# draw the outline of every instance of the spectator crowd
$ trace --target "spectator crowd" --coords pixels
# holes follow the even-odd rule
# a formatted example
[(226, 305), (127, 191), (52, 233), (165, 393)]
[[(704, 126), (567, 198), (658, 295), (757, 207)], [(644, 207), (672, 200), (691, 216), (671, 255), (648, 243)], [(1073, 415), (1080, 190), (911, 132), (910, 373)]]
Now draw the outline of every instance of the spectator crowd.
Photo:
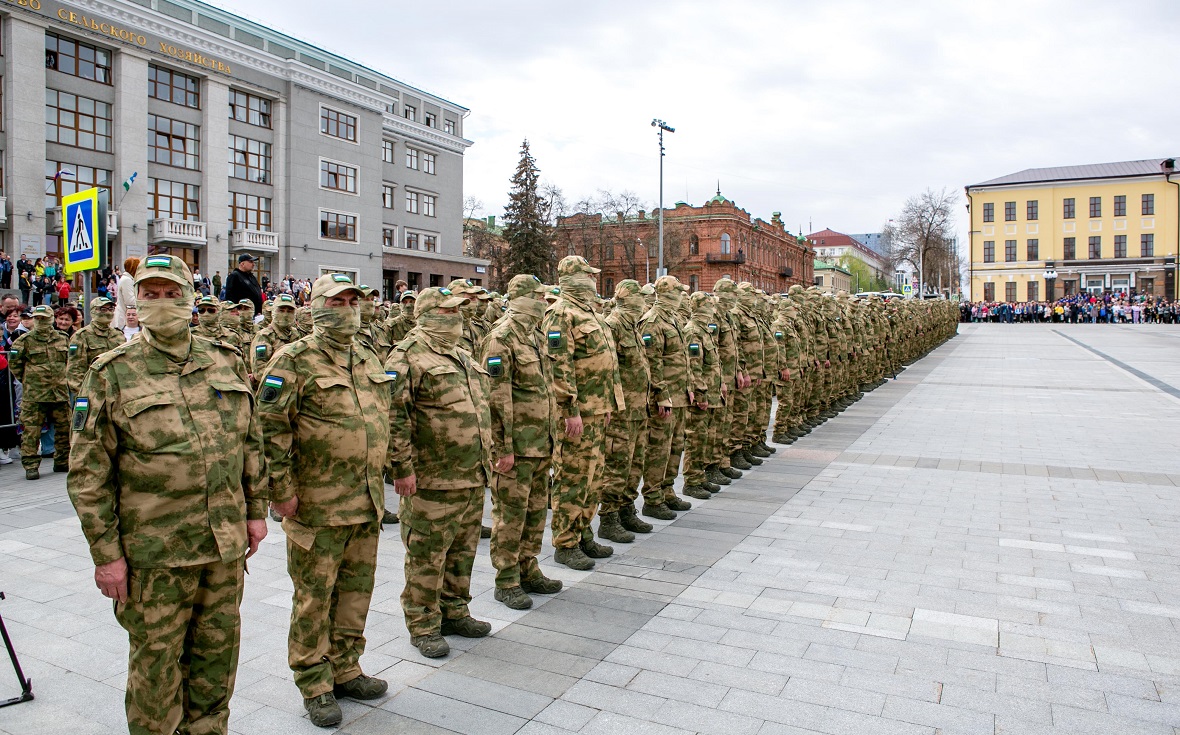
[(1034, 302), (960, 302), (960, 322), (965, 323), (991, 322), (1014, 323), (1085, 323), (1120, 324), (1161, 323), (1167, 324), (1180, 323), (1180, 302), (1165, 300), (1161, 298), (1108, 292), (1104, 294), (1077, 294), (1051, 302), (1046, 301)]

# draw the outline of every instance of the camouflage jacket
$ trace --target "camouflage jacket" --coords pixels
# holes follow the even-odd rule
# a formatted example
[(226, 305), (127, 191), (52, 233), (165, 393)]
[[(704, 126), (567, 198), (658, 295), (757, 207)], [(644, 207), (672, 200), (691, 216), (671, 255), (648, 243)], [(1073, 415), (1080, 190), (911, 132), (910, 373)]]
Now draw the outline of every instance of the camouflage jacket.
[(55, 328), (42, 335), (32, 331), (22, 334), (12, 345), (9, 357), (9, 368), (14, 378), (22, 383), (23, 389), (22, 400), (33, 402), (65, 402), (69, 400), (66, 377), (69, 347), (69, 341), (64, 333)]
[(388, 358), (392, 350), (392, 345), (390, 341), (388, 331), (381, 322), (375, 320), (366, 325), (362, 323), (361, 328), (357, 335), (357, 339), (363, 343), (378, 356), (382, 363)]
[(752, 378), (756, 379), (765, 377), (765, 366), (763, 350), (762, 334), (755, 318), (749, 311), (742, 306), (738, 306), (732, 313), (737, 330), (736, 334), (739, 348), (744, 360), (744, 371)]
[(551, 383), (551, 357), (539, 348), (537, 330), (510, 313), (508, 317), (498, 322), (482, 341), (480, 361), (489, 377), (491, 388), (489, 396), (493, 456), (498, 458), (510, 454), (523, 457), (549, 457), (552, 453), (556, 436), (556, 406)]
[(254, 338), (249, 350), (244, 356), (246, 360), (249, 373), (255, 376), (256, 384), (260, 374), (279, 350), (284, 346), (293, 342), (300, 338), (293, 327), (284, 333), (279, 331), (273, 323), (271, 325), (261, 329)]
[(718, 350), (718, 357), (723, 380), (728, 390), (736, 390), (736, 374), (744, 371), (744, 361), (738, 347), (736, 326), (730, 314), (718, 310), (715, 316), (717, 327), (715, 335), (715, 340)]
[(684, 407), (688, 406), (689, 376), (688, 349), (683, 330), (669, 310), (657, 304), (645, 314), (637, 326), (648, 357), (651, 374), (651, 401), (662, 407)]
[(563, 296), (548, 308), (542, 322), (547, 351), (553, 358), (553, 381), (560, 418), (612, 413), (624, 410), (626, 406), (620, 379), (616, 350), (609, 326), (592, 311), (568, 296)]
[(714, 334), (710, 329), (710, 324), (692, 318), (685, 326), (684, 337), (687, 344), (687, 354), (692, 378), (690, 385), (696, 402), (707, 401), (711, 407), (719, 407), (722, 403), (721, 394), (722, 374), (721, 363)]
[(821, 363), (831, 359), (832, 355), (829, 350), (829, 341), (827, 327), (823, 320), (819, 307), (815, 300), (810, 300), (802, 312), (808, 324), (812, 338), (812, 344), (814, 359)]
[(650, 392), (651, 375), (646, 355), (635, 322), (620, 308), (616, 308), (604, 320), (610, 329), (615, 346), (621, 387), (623, 394), (625, 407), (620, 410), (618, 418), (626, 420), (636, 420), (645, 418), (647, 402)]
[(134, 568), (177, 567), (240, 559), (246, 551), (246, 519), (265, 519), (267, 491), (262, 467), (261, 438), (252, 409), (253, 399), (239, 354), (231, 346), (194, 337), (189, 358), (178, 365), (141, 338), (128, 342), (98, 357), (87, 374), (74, 404), (68, 493), (79, 516), (95, 565), (125, 557)]
[(410, 320), (405, 318), (400, 314), (389, 319), (386, 321), (391, 346), (396, 346), (409, 332), (414, 327), (414, 323)]
[[(781, 313), (771, 325), (774, 343), (778, 352), (778, 371), (789, 369), (792, 374), (792, 379), (801, 366), (801, 342), (790, 318)], [(777, 373), (772, 377), (776, 380), (782, 380)]]
[(767, 380), (776, 381), (782, 367), (780, 346), (776, 341), (773, 328), (768, 320), (760, 315), (755, 319), (763, 347), (764, 375)]
[(72, 394), (77, 395), (87, 371), (94, 360), (101, 355), (127, 342), (122, 331), (111, 328), (102, 328), (92, 323), (77, 331), (70, 341), (67, 369), (67, 385)]
[(388, 419), (392, 378), (387, 375), (377, 356), (355, 339), (347, 352), (331, 346), (315, 333), (280, 348), (261, 374), (257, 375), (259, 423), (264, 437), (272, 501), (282, 503), (298, 495), (299, 505), (295, 514), (284, 520), (284, 529), (299, 546), (307, 528), (350, 525), (380, 519), (385, 508), (383, 471), (390, 434)]
[(394, 379), (393, 396), (387, 421), (391, 428), (387, 466), (389, 475), (397, 480), (415, 474), (418, 489), (454, 490), (486, 487), (490, 481), (493, 445), (490, 410), (486, 398), (488, 394), (484, 373), (462, 348), (439, 353), (422, 332), (414, 329), (394, 350), (384, 369)]

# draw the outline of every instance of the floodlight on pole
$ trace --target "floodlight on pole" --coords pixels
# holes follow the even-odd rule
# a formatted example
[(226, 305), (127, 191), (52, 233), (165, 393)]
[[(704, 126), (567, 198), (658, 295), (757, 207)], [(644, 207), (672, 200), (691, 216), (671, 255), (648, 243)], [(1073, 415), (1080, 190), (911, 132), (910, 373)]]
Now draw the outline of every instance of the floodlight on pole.
[(665, 153), (663, 138), (664, 132), (674, 133), (675, 129), (660, 119), (653, 119), (651, 125), (658, 129), (660, 165), (659, 170), (659, 206), (658, 229), (658, 252), (657, 277), (667, 274), (664, 268), (664, 246), (663, 221), (664, 217), (663, 196), (663, 160)]

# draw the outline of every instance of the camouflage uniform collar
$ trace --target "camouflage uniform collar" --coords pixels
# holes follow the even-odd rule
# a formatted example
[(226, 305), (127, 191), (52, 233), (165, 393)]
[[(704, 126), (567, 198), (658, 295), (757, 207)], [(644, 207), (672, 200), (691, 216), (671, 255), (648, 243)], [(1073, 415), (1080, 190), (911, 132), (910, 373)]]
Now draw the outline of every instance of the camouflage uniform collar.
[(179, 366), (181, 375), (187, 375), (193, 372), (212, 366), (213, 362), (206, 348), (199, 340), (190, 339), (190, 348), (187, 358), (182, 362), (176, 362), (143, 337), (142, 332), (139, 341), (145, 363), (148, 369), (148, 373), (153, 375), (175, 373)]
[(333, 363), (346, 370), (350, 368), (352, 354), (355, 352), (355, 348), (351, 342), (348, 349), (341, 349), (327, 340), (320, 334), (313, 330), (312, 339), (316, 346), (331, 359)]

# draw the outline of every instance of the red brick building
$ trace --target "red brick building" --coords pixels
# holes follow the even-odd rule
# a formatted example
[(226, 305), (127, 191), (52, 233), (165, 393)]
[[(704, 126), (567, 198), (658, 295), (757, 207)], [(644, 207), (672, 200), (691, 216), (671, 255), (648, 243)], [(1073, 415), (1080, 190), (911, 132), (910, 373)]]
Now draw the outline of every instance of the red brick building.
[[(680, 202), (664, 212), (664, 260), (669, 273), (694, 290), (711, 291), (715, 282), (725, 274), (736, 281), (748, 281), (768, 292), (782, 293), (795, 284), (812, 285), (814, 252), (809, 242), (787, 231), (778, 212), (774, 213), (770, 222), (755, 218), (719, 193), (699, 208)], [(642, 283), (655, 281), (658, 260), (658, 212), (650, 215), (641, 210), (630, 214), (579, 214), (559, 219), (554, 236), (558, 258), (571, 254), (581, 255), (603, 272), (599, 275), (599, 293), (608, 297), (613, 294), (615, 283), (631, 277)]]

